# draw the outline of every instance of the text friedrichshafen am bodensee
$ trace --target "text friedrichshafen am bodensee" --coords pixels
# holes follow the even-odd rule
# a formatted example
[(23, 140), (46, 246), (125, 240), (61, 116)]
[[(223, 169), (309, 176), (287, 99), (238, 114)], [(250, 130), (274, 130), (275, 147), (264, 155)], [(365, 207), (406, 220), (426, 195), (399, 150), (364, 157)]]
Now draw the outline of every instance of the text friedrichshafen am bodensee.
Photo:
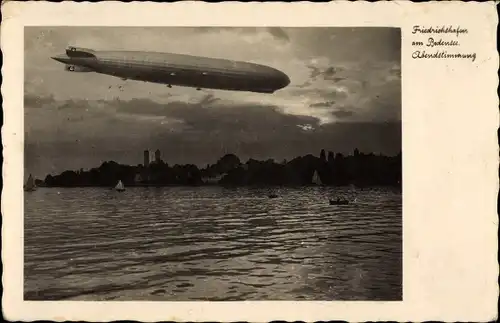
[[(469, 53), (453, 52), (441, 48), (444, 47), (456, 47), (460, 46), (458, 38), (464, 34), (468, 34), (468, 30), (465, 28), (448, 26), (434, 27), (430, 27), (415, 25), (413, 28), (412, 34), (420, 34), (437, 35), (436, 37), (432, 36), (428, 37), (425, 42), (413, 42), (413, 45), (420, 45), (428, 48), (426, 49), (419, 49), (412, 52), (412, 59), (464, 59), (471, 60), (473, 63), (476, 59), (476, 53), (474, 52)], [(456, 39), (445, 39), (439, 37), (447, 35), (452, 35), (456, 37)]]

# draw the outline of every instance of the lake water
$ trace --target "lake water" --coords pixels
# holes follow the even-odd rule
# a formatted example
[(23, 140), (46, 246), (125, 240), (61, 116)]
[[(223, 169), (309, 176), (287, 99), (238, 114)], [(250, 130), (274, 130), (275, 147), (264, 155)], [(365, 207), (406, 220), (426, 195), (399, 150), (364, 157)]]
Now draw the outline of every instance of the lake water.
[(318, 188), (277, 189), (279, 198), (269, 199), (267, 189), (226, 189), (218, 187), (192, 188), (129, 188), (123, 194), (104, 188), (39, 188), (36, 192), (25, 193), (24, 244), (24, 296), (26, 300), (213, 300), (402, 300), (402, 191), (388, 189), (367, 189), (350, 191), (356, 202), (346, 206), (330, 206), (327, 198), (348, 189)]

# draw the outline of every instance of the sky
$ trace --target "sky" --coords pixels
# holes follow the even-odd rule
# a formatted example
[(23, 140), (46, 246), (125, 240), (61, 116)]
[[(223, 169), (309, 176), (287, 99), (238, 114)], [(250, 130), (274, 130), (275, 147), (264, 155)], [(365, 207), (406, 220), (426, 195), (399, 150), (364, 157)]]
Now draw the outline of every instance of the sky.
[[(162, 28), (106, 27), (25, 27), (24, 87), (25, 129), (25, 172), (41, 178), (67, 170), (90, 169), (108, 160), (133, 165), (142, 163), (144, 149), (161, 150), (163, 160), (170, 164), (189, 163), (201, 166), (215, 162), (226, 153), (234, 153), (246, 162), (247, 158), (284, 160), (307, 154), (319, 155), (320, 149), (347, 154), (357, 147), (360, 151), (395, 155), (401, 151), (401, 33), (397, 28), (262, 28), (168, 27)], [(101, 50), (132, 50), (166, 52), (246, 61), (267, 65), (285, 72), (291, 79), (291, 85), (272, 94), (215, 90), (201, 90), (184, 87), (168, 88), (164, 85), (126, 80), (95, 73), (73, 73), (64, 71), (64, 66), (49, 57), (64, 53), (68, 45)]]

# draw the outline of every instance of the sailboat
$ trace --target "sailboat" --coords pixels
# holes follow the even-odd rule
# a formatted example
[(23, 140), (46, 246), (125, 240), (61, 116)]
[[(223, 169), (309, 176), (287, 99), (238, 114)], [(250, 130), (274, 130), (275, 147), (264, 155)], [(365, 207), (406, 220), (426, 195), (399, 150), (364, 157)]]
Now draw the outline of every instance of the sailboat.
[(136, 184), (144, 182), (144, 180), (141, 174), (136, 174), (134, 181)]
[(318, 185), (322, 185), (322, 183), (318, 173), (316, 169), (315, 171), (312, 178), (312, 183)]
[(31, 174), (30, 174), (28, 179), (25, 185), (24, 186), (24, 190), (28, 192), (33, 191), (35, 191), (37, 187), (36, 186), (33, 178)]
[(121, 192), (125, 191), (125, 188), (121, 180), (119, 180), (119, 181), (115, 187), (115, 190), (119, 192)]

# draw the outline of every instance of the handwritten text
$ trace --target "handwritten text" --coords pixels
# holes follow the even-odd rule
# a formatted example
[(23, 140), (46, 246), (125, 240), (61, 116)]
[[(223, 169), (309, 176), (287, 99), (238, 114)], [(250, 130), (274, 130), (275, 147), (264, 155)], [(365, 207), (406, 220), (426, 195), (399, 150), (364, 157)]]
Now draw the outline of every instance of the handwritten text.
[(462, 35), (469, 33), (468, 29), (459, 26), (455, 27), (451, 26), (431, 27), (416, 25), (413, 28), (412, 34), (416, 35), (419, 34), (441, 34), (443, 37), (428, 36), (427, 40), (413, 40), (411, 44), (415, 47), (423, 47), (412, 51), (412, 59), (466, 59), (474, 62), (476, 59), (476, 53), (447, 52), (446, 48), (456, 48), (462, 46), (458, 39)]

